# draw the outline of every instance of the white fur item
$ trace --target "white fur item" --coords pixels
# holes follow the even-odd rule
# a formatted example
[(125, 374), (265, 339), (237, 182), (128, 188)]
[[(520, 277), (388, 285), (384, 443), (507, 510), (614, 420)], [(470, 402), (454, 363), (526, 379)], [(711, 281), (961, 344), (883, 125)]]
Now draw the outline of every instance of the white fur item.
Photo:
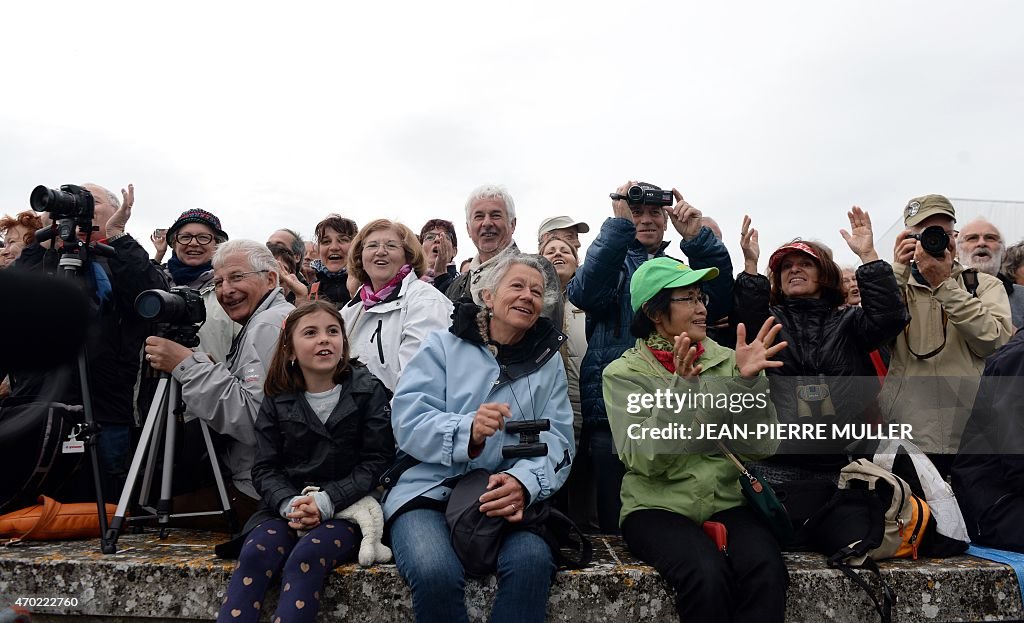
[[(369, 495), (360, 499), (348, 507), (335, 513), (334, 518), (347, 520), (359, 526), (362, 536), (358, 554), (358, 561), (361, 566), (367, 567), (377, 563), (386, 563), (392, 560), (392, 551), (382, 543), (384, 524), (384, 518), (382, 508), (376, 499)], [(320, 489), (314, 486), (308, 486), (302, 490), (302, 496)]]

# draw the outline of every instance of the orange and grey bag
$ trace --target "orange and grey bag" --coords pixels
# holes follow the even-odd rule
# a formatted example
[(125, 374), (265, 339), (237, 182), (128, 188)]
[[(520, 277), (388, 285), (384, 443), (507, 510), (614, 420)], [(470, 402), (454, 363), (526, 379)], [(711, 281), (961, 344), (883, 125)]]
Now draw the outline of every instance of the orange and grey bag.
[[(891, 558), (918, 558), (919, 551), (927, 556), (942, 556), (962, 553), (966, 545), (938, 535), (935, 530), (936, 523), (924, 498), (916, 494), (905, 480), (866, 459), (858, 459), (842, 469), (839, 477), (838, 490), (827, 504), (806, 522), (802, 533), (816, 550), (828, 556), (829, 566), (840, 570), (867, 593), (884, 623), (891, 621), (892, 604), (896, 602), (896, 593), (883, 579), (875, 562)], [(853, 566), (869, 569), (877, 575), (881, 590), (881, 598), (877, 597), (865, 581), (854, 571)], [(935, 549), (925, 545), (931, 540), (935, 542)]]
[[(5, 514), (0, 516), (0, 543), (7, 545), (25, 540), (58, 540), (92, 538), (100, 538), (99, 516), (96, 503), (81, 503), (63, 504), (45, 496), (39, 496), (38, 504)], [(108, 523), (112, 518), (116, 510), (115, 504), (105, 504)]]

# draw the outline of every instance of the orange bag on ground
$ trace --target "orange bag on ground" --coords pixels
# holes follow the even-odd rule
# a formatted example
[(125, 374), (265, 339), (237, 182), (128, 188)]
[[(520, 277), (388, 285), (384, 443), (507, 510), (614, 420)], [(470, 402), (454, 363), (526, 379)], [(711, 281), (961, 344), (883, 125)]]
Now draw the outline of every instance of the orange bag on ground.
[[(101, 537), (96, 503), (84, 503), (62, 504), (46, 496), (40, 496), (38, 504), (5, 514), (0, 516), (0, 538), (7, 544), (25, 540), (53, 540), (95, 538)], [(111, 520), (116, 510), (116, 504), (106, 504), (107, 521)]]

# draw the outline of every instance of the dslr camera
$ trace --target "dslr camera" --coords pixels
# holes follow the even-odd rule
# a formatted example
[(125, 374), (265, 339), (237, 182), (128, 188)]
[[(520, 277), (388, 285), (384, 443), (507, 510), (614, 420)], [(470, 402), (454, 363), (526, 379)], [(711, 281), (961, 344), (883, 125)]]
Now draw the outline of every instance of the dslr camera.
[(518, 444), (502, 446), (502, 455), (504, 459), (545, 456), (548, 452), (547, 444), (539, 441), (541, 432), (550, 430), (550, 420), (545, 419), (525, 420), (509, 421), (505, 423), (505, 432), (513, 435), (518, 434), (520, 438)]
[(179, 343), (184, 346), (192, 348), (199, 346), (198, 331), (206, 318), (205, 304), (202, 297), (198, 291), (184, 286), (176, 286), (167, 291), (156, 289), (147, 290), (139, 294), (135, 302), (136, 312), (143, 318), (159, 324), (160, 336)]
[[(30, 197), (30, 207), (37, 212), (48, 212), (55, 226), (46, 227), (36, 232), (36, 239), (40, 242), (57, 238), (64, 241), (66, 245), (76, 248), (80, 246), (77, 239), (79, 229), (88, 236), (93, 230), (92, 223), (95, 205), (91, 192), (82, 187), (74, 185), (62, 185), (58, 191), (41, 185), (32, 190)], [(104, 245), (91, 244), (91, 249), (101, 255), (112, 256), (114, 250)]]
[(613, 200), (626, 200), (630, 206), (649, 205), (664, 207), (674, 205), (675, 199), (671, 190), (667, 191), (653, 188), (645, 188), (640, 185), (634, 184), (628, 188), (626, 194), (622, 195), (618, 193), (611, 193), (610, 196)]
[(30, 205), (35, 212), (48, 212), (53, 220), (71, 218), (80, 221), (92, 221), (94, 214), (94, 199), (90, 191), (82, 187), (74, 185), (62, 185), (59, 190), (49, 189), (41, 185), (33, 190), (30, 196)]
[(934, 225), (926, 228), (918, 234), (912, 234), (908, 237), (918, 240), (925, 252), (937, 258), (943, 258), (951, 239), (942, 226)]

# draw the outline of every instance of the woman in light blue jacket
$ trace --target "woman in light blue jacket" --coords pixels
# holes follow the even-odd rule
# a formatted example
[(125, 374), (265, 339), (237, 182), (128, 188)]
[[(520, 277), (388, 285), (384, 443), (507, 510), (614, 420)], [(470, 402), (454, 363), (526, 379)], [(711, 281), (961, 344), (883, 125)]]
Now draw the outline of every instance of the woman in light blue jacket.
[[(490, 271), (482, 294), (486, 307), (459, 303), (450, 332), (431, 333), (403, 373), (393, 400), (392, 423), (400, 452), (418, 463), (402, 472), (383, 503), (391, 534), (391, 542), (398, 568), (412, 590), (416, 621), (467, 621), (464, 602), (465, 568), (453, 549), (444, 511), (457, 477), (481, 467), (491, 472), (488, 491), (481, 496), (480, 512), (508, 520), (497, 559), (498, 588), (490, 621), (544, 621), (548, 592), (555, 567), (551, 550), (540, 536), (530, 531), (514, 529), (527, 507), (552, 496), (567, 479), (575, 450), (565, 371), (557, 350), (566, 338), (540, 315), (546, 299), (557, 295), (558, 284), (546, 284), (542, 260), (528, 255), (509, 256)], [(505, 420), (550, 420), (550, 430), (540, 434), (540, 441), (548, 445), (544, 456), (503, 459), (502, 446), (519, 444), (519, 437), (504, 432)]]

